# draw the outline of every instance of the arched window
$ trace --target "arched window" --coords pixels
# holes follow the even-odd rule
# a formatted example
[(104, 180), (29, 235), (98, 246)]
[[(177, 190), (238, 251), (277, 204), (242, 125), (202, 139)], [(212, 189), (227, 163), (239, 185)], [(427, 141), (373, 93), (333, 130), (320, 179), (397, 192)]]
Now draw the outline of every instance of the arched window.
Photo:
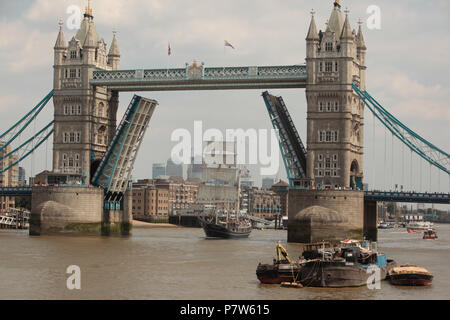
[(100, 102), (98, 106), (98, 115), (99, 117), (103, 117), (104, 113), (104, 103), (102, 102)]

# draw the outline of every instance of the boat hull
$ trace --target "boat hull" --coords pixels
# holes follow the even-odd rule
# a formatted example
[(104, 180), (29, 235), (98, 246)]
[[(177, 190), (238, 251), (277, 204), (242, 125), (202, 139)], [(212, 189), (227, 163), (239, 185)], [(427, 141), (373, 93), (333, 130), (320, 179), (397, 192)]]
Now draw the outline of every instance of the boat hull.
[[(369, 278), (374, 274), (371, 272), (367, 272), (368, 269), (359, 264), (350, 265), (344, 262), (324, 261), (311, 261), (302, 268), (300, 277), (301, 281), (300, 281), (303, 286), (314, 287), (327, 287), (331, 288), (352, 287), (358, 287), (367, 285)], [(395, 262), (391, 261), (385, 266), (380, 268), (380, 281), (385, 280), (389, 270), (395, 266)]]
[(389, 277), (390, 283), (394, 285), (407, 286), (424, 286), (431, 285), (432, 283), (433, 277), (432, 275), (416, 274), (412, 274), (404, 274), (392, 275)]
[(239, 232), (230, 230), (225, 227), (224, 226), (212, 223), (204, 223), (203, 226), (204, 231), (207, 237), (212, 238), (223, 238), (227, 239), (238, 238), (248, 238), (251, 232), (251, 230)]
[(283, 282), (290, 282), (295, 281), (298, 275), (301, 268), (301, 265), (293, 263), (291, 264), (287, 263), (285, 264), (275, 264), (271, 265), (267, 264), (262, 264), (258, 265), (256, 272), (257, 277), (260, 282), (264, 284), (280, 284)]

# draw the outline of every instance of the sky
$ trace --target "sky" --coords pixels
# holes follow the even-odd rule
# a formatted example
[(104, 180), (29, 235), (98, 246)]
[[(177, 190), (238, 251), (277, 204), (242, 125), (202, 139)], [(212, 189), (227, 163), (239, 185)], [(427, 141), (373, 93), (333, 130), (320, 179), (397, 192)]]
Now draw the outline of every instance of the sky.
[[(306, 36), (313, 7), (318, 29), (325, 30), (325, 24), (331, 13), (333, 1), (275, 0), (222, 1), (214, 0), (149, 0), (145, 1), (91, 0), (98, 34), (110, 45), (113, 29), (118, 31), (117, 37), (121, 54), (121, 69), (180, 68), (196, 59), (207, 67), (222, 66), (248, 66), (305, 64)], [(363, 31), (367, 47), (367, 90), (387, 109), (409, 127), (445, 151), (450, 151), (450, 76), (449, 54), (450, 50), (450, 0), (409, 0), (389, 1), (341, 0), (342, 8), (348, 7), (352, 29), (356, 29), (358, 18), (365, 22), (370, 15), (365, 12), (370, 5), (378, 5), (381, 11), (381, 30), (370, 30), (363, 23)], [(83, 12), (88, 0), (36, 0), (10, 1), (0, 0), (0, 132), (3, 132), (19, 119), (52, 89), (53, 47), (57, 36), (59, 19), (66, 22), (71, 15), (66, 12), (71, 5), (79, 6)], [(151, 121), (135, 165), (133, 179), (151, 177), (151, 163), (167, 161), (176, 142), (170, 141), (171, 132), (182, 127), (193, 131), (194, 121), (202, 119), (204, 128), (231, 129), (272, 129), (261, 94), (262, 90), (231, 91), (141, 92), (140, 95), (157, 100), (159, 105)], [(373, 122), (373, 116), (365, 109), (365, 153), (364, 164), (365, 182), (375, 189), (394, 189), (396, 184), (403, 185), (405, 190), (435, 191), (449, 192), (449, 176), (432, 168), (416, 155), (412, 156), (398, 141), (394, 141), (381, 125)], [(283, 97), (302, 139), (306, 144), (306, 101), (304, 89), (282, 89), (269, 91)], [(28, 176), (51, 168), (51, 140), (23, 164)], [(36, 129), (51, 121), (53, 114), (52, 104), (39, 117)], [(133, 93), (123, 93), (120, 97), (119, 119), (126, 109)], [(249, 166), (258, 186), (261, 182), (258, 166)], [(67, 42), (77, 31), (69, 30), (67, 23), (62, 27)], [(280, 171), (274, 178), (287, 178), (280, 159)], [(236, 49), (224, 48), (224, 40), (228, 40)], [(170, 41), (172, 54), (168, 60), (167, 46)]]

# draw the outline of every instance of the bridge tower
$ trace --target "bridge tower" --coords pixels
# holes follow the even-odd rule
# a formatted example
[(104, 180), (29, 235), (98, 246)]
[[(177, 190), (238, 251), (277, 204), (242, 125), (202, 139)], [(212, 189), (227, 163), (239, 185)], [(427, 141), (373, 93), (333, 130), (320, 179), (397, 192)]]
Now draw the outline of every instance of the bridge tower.
[(54, 135), (53, 158), (53, 173), (78, 177), (83, 179), (85, 183), (89, 183), (90, 179), (104, 154), (116, 130), (116, 114), (118, 106), (118, 93), (108, 92), (107, 87), (91, 87), (90, 82), (94, 70), (118, 70), (120, 62), (120, 54), (115, 32), (108, 54), (106, 42), (98, 36), (95, 25), (93, 13), (89, 4), (85, 12), (80, 28), (67, 45), (65, 41), (61, 22), (59, 32), (54, 49)]
[(364, 105), (352, 88), (352, 83), (357, 84), (360, 88), (365, 89), (366, 68), (365, 64), (366, 48), (360, 24), (358, 32), (351, 30), (347, 10), (344, 19), (339, 0), (335, 0), (331, 16), (327, 23), (325, 32), (318, 32), (313, 12), (306, 40), (306, 50), (307, 80), (306, 87), (307, 109), (307, 154), (306, 175), (311, 188), (309, 190), (293, 189), (289, 190), (289, 214), (288, 241), (304, 243), (323, 241), (337, 241), (350, 238), (361, 239), (368, 234), (367, 230), (372, 227), (374, 220), (376, 230), (376, 213), (366, 217), (364, 213), (363, 174), (363, 143)]
[(307, 175), (312, 184), (316, 189), (329, 188), (349, 188), (362, 190), (363, 182), (363, 142), (364, 104), (352, 89), (352, 83), (356, 83), (360, 88), (365, 89), (366, 66), (365, 67), (366, 48), (360, 24), (358, 32), (352, 31), (350, 25), (347, 10), (344, 21), (341, 10), (341, 5), (336, 0), (330, 18), (327, 23), (325, 32), (317, 32), (313, 11), (308, 34), (306, 38), (307, 83), (306, 87), (307, 107)]

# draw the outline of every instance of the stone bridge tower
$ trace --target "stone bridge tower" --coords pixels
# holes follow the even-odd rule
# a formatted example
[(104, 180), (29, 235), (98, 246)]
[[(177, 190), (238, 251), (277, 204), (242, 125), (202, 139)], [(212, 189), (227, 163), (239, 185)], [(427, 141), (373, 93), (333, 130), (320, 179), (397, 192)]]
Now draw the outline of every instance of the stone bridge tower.
[(89, 5), (86, 9), (80, 28), (74, 37), (66, 44), (61, 24), (54, 50), (54, 126), (53, 172), (64, 177), (81, 178), (85, 183), (89, 183), (91, 175), (106, 151), (108, 145), (114, 135), (116, 128), (116, 114), (118, 106), (118, 94), (109, 92), (105, 87), (91, 87), (90, 82), (94, 70), (118, 70), (120, 61), (120, 56), (115, 32), (108, 54), (106, 42), (99, 37), (95, 27), (92, 9)]
[(360, 88), (365, 89), (366, 68), (365, 64), (366, 48), (360, 24), (358, 32), (351, 29), (347, 10), (344, 21), (340, 4), (336, 1), (325, 31), (317, 32), (313, 11), (308, 34), (306, 38), (307, 48), (306, 58), (308, 79), (306, 88), (307, 106), (307, 174), (308, 178), (316, 189), (331, 188), (349, 188), (362, 190), (363, 182), (363, 144), (364, 104), (352, 90), (352, 83), (357, 84)]
[(347, 11), (344, 19), (341, 12), (341, 7), (338, 0), (335, 1), (331, 16), (327, 24), (325, 32), (318, 32), (313, 14), (306, 39), (307, 55), (307, 83), (306, 87), (307, 107), (307, 177), (311, 185), (310, 190), (294, 189), (289, 190), (289, 211), (288, 242), (308, 243), (322, 241), (339, 241), (345, 239), (361, 239), (367, 235), (368, 225), (364, 210), (364, 194), (361, 190), (363, 185), (363, 119), (364, 104), (353, 91), (352, 82), (365, 90), (366, 69), (365, 64), (366, 48), (361, 28), (357, 32), (351, 30)]

